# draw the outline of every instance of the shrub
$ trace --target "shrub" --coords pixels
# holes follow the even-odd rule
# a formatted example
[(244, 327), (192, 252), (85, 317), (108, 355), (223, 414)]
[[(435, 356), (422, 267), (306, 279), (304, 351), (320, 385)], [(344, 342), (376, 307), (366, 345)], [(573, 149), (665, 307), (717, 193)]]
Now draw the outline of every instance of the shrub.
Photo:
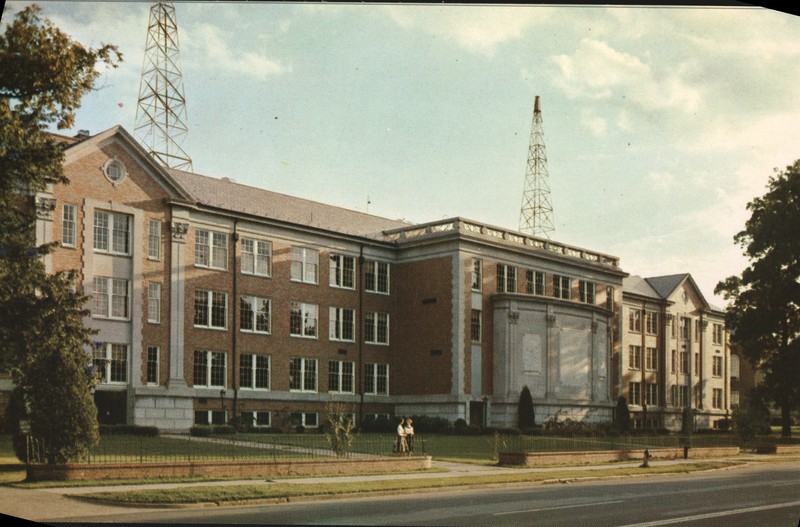
[(159, 435), (159, 429), (154, 426), (128, 425), (99, 425), (99, 431), (101, 436), (106, 435), (127, 435), (140, 436), (155, 437)]
[[(384, 415), (368, 415), (364, 417), (359, 430), (365, 432), (388, 433), (395, 433), (397, 425), (397, 420), (390, 420), (388, 416)], [(415, 425), (415, 431), (417, 428)]]
[(235, 426), (227, 425), (213, 425), (211, 428), (211, 432), (214, 434), (224, 435), (235, 434), (236, 432)]
[[(452, 428), (450, 421), (445, 418), (422, 415), (418, 416), (411, 416), (414, 425), (415, 433), (445, 433)], [(466, 422), (464, 421), (462, 426), (466, 427)], [(393, 432), (396, 427), (396, 424), (392, 429)]]
[(629, 432), (631, 427), (630, 412), (625, 397), (621, 396), (618, 399), (615, 409), (614, 418), (614, 424), (620, 433), (625, 433)]
[(207, 437), (211, 435), (211, 427), (206, 425), (197, 425), (190, 428), (190, 435), (197, 437)]

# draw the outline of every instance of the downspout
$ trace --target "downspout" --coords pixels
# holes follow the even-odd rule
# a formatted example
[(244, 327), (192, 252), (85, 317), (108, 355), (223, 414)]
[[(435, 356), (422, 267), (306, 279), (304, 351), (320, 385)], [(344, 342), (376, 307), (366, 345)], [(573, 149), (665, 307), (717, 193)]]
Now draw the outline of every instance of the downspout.
[(363, 355), (364, 337), (363, 333), (364, 319), (363, 309), (364, 297), (364, 263), (363, 244), (359, 247), (358, 269), (357, 273), (358, 279), (359, 300), (358, 319), (358, 354), (357, 383), (359, 398), (359, 412), (358, 423), (363, 423), (364, 410), (363, 363)]
[(232, 311), (232, 368), (233, 376), (232, 380), (233, 388), (232, 417), (233, 422), (236, 422), (238, 403), (238, 381), (239, 373), (238, 368), (237, 339), (238, 332), (236, 327), (237, 313), (237, 309), (239, 304), (238, 295), (238, 283), (237, 276), (238, 276), (236, 248), (238, 243), (239, 237), (237, 230), (238, 223), (238, 219), (234, 219), (233, 233), (232, 237), (233, 241), (233, 248), (232, 252), (233, 262), (233, 288)]
[(646, 370), (647, 356), (646, 338), (647, 328), (647, 303), (643, 299), (642, 303), (641, 320), (641, 342), (640, 357), (641, 361), (640, 368), (641, 380), (640, 387), (640, 404), (642, 408), (642, 428), (647, 429), (647, 406), (646, 402), (647, 386), (647, 368)]

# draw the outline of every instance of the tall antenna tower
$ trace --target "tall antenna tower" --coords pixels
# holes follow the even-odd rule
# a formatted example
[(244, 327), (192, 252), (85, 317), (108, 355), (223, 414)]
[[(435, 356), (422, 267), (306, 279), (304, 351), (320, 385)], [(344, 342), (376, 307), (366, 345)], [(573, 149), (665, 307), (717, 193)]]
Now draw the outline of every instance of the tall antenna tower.
[(538, 94), (535, 98), (526, 174), (521, 209), (519, 230), (537, 236), (543, 236), (549, 238), (554, 229), (552, 218), (553, 209), (550, 199), (549, 179), (539, 98)]
[(166, 167), (192, 171), (192, 160), (183, 148), (188, 132), (182, 76), (179, 60), (178, 31), (176, 21), (175, 8), (172, 2), (155, 1), (151, 6), (139, 94), (134, 133), (154, 158)]

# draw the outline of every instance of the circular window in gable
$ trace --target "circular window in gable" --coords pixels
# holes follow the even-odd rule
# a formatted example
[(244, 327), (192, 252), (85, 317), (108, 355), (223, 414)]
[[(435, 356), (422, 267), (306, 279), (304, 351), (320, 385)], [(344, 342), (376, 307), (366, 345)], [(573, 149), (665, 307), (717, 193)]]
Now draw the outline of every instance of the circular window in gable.
[(106, 176), (111, 182), (115, 184), (120, 183), (124, 179), (126, 175), (126, 171), (124, 165), (116, 159), (111, 159), (105, 163), (103, 170)]

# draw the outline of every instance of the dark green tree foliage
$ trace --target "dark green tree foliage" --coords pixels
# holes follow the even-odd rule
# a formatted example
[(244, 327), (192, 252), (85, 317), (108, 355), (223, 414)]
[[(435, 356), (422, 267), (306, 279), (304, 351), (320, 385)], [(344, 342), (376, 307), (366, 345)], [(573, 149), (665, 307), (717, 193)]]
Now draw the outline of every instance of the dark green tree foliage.
[(91, 395), (92, 384), (90, 331), (83, 326), (85, 297), (78, 291), (75, 276), (69, 272), (47, 274), (41, 256), (52, 250), (52, 245), (35, 246), (36, 211), (31, 201), (33, 193), (45, 190), (48, 183), (65, 184), (62, 149), (45, 130), (52, 123), (61, 128), (72, 126), (81, 98), (91, 90), (99, 73), (94, 67), (98, 62), (114, 67), (122, 57), (114, 46), (106, 45), (97, 50), (79, 44), (41, 17), (41, 8), (31, 5), (21, 10), (0, 37), (0, 366), (11, 372), (16, 389), (10, 410), (11, 426), (17, 433), (28, 432), (39, 440), (45, 460), (52, 463), (78, 459), (97, 438), (96, 410)]
[(531, 392), (526, 384), (521, 391), (518, 403), (518, 427), (522, 430), (527, 430), (535, 427), (535, 412)]
[(615, 426), (619, 432), (624, 433), (629, 432), (631, 427), (630, 412), (625, 397), (620, 396), (617, 402), (614, 415), (614, 422)]
[(770, 423), (771, 419), (769, 410), (764, 398), (763, 390), (757, 389), (751, 390), (741, 405), (734, 409), (732, 415), (734, 430), (745, 445), (758, 435), (764, 435), (770, 433)]
[(800, 182), (800, 160), (769, 178), (766, 194), (756, 198), (747, 205), (751, 215), (743, 230), (734, 237), (734, 241), (741, 246), (750, 263), (740, 276), (730, 276), (716, 286), (715, 293), (722, 293), (725, 299), (731, 302), (726, 310), (732, 340), (740, 345), (749, 361), (764, 372), (764, 384), (770, 399), (780, 407), (782, 415), (782, 435), (788, 437), (791, 433), (791, 411), (800, 401), (800, 287)]

